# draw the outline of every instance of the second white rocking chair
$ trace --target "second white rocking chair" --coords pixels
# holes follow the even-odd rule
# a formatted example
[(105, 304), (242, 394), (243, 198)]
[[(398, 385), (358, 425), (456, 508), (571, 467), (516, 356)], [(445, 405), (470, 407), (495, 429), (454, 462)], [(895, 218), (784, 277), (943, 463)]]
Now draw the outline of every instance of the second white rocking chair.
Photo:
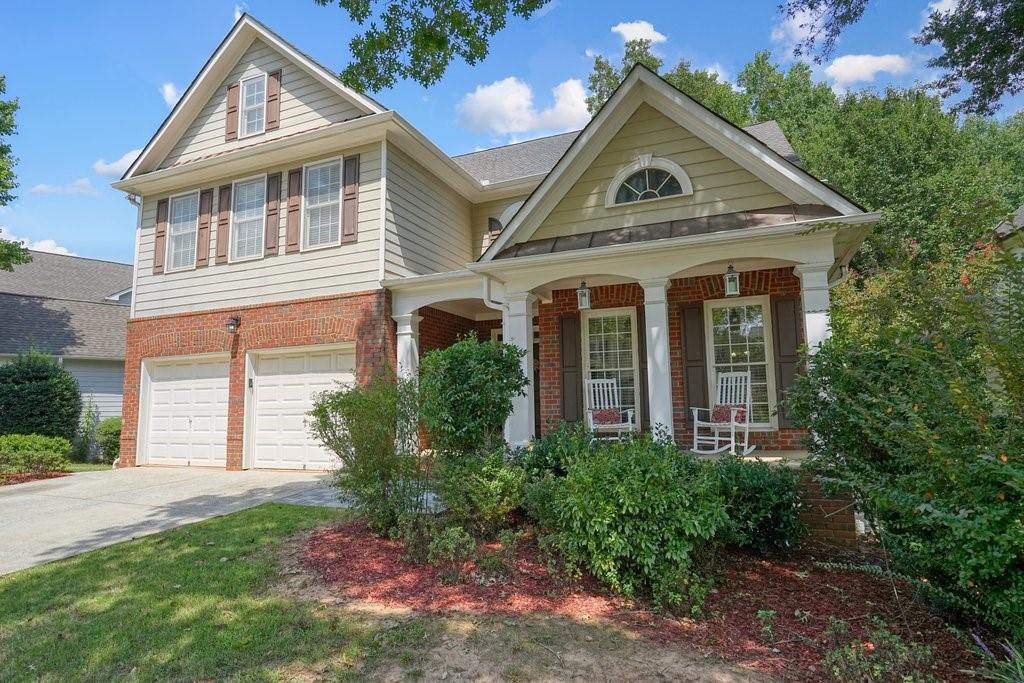
[[(749, 431), (752, 408), (750, 372), (718, 372), (714, 404), (709, 408), (693, 408), (693, 451), (700, 454), (717, 454), (728, 450), (731, 454), (748, 455), (757, 447), (749, 444)], [(702, 413), (707, 415), (707, 419), (699, 419)]]

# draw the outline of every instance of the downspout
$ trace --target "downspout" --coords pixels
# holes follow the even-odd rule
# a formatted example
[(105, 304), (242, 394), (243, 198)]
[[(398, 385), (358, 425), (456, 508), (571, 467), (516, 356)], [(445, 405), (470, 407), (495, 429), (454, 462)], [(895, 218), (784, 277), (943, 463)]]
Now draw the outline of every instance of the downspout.
[(851, 270), (848, 265), (839, 264), (835, 275), (829, 279), (828, 284), (829, 290), (844, 283), (851, 277)]
[(137, 208), (137, 219), (135, 241), (135, 250), (133, 262), (132, 294), (129, 317), (133, 319), (135, 315), (136, 299), (136, 294), (139, 266), (139, 256), (141, 241), (141, 230), (143, 211), (143, 202), (140, 196), (130, 193), (125, 197), (129, 202)]
[(491, 294), (491, 286), (492, 280), (488, 275), (483, 275), (484, 279), (483, 286), (482, 300), (485, 305), (493, 310), (504, 311), (504, 303), (492, 299)]

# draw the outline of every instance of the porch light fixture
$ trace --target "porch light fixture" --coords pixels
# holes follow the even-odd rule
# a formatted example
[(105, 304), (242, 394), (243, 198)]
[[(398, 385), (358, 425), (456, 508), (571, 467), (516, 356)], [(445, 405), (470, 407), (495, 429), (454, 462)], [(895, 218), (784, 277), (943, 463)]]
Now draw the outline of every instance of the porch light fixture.
[(234, 334), (238, 331), (241, 321), (239, 316), (235, 315), (227, 319), (226, 328), (229, 333)]
[(740, 279), (739, 274), (734, 268), (732, 264), (730, 264), (724, 276), (725, 295), (728, 297), (740, 295)]
[(576, 290), (579, 310), (590, 310), (591, 306), (591, 301), (590, 290), (585, 281), (582, 281), (580, 285)]

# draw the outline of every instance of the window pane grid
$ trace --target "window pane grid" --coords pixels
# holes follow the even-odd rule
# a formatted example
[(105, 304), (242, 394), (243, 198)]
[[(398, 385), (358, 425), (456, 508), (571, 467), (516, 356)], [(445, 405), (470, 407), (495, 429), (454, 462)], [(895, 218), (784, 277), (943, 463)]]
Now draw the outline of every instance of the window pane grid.
[(733, 306), (712, 308), (712, 340), (714, 366), (716, 373), (727, 372), (749, 372), (751, 376), (751, 390), (752, 400), (751, 423), (769, 423), (771, 411), (768, 387), (768, 358), (765, 334), (764, 310), (760, 304)]
[(677, 178), (667, 171), (659, 168), (649, 168), (638, 171), (627, 178), (617, 190), (615, 202), (619, 204), (678, 195), (682, 194), (682, 188)]
[(169, 269), (173, 270), (191, 267), (194, 263), (196, 247), (196, 234), (198, 214), (198, 193), (186, 196), (173, 198), (170, 203), (168, 231), (169, 251)]
[(236, 184), (233, 196), (232, 231), (231, 235), (232, 259), (252, 258), (260, 255), (262, 248), (262, 238), (265, 216), (265, 183), (263, 179)]
[(341, 161), (308, 168), (306, 174), (305, 207), (305, 224), (304, 239), (306, 247), (312, 247), (337, 243), (340, 237), (340, 202), (341, 180)]
[(613, 315), (590, 316), (587, 321), (588, 357), (588, 379), (615, 379), (618, 385), (620, 406), (624, 410), (636, 408), (636, 370), (633, 357), (633, 322), (630, 314), (611, 314)]
[(247, 135), (261, 132), (264, 128), (265, 82), (263, 76), (259, 76), (242, 82), (242, 126), (243, 134)]

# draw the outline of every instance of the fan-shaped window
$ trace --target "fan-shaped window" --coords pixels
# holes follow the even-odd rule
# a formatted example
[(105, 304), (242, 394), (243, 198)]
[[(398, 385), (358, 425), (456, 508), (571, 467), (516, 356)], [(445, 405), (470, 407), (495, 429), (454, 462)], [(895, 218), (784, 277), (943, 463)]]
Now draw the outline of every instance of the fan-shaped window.
[(657, 168), (648, 168), (635, 173), (625, 180), (619, 187), (616, 194), (615, 203), (621, 204), (644, 200), (661, 198), (683, 194), (682, 188), (678, 180), (670, 172)]

